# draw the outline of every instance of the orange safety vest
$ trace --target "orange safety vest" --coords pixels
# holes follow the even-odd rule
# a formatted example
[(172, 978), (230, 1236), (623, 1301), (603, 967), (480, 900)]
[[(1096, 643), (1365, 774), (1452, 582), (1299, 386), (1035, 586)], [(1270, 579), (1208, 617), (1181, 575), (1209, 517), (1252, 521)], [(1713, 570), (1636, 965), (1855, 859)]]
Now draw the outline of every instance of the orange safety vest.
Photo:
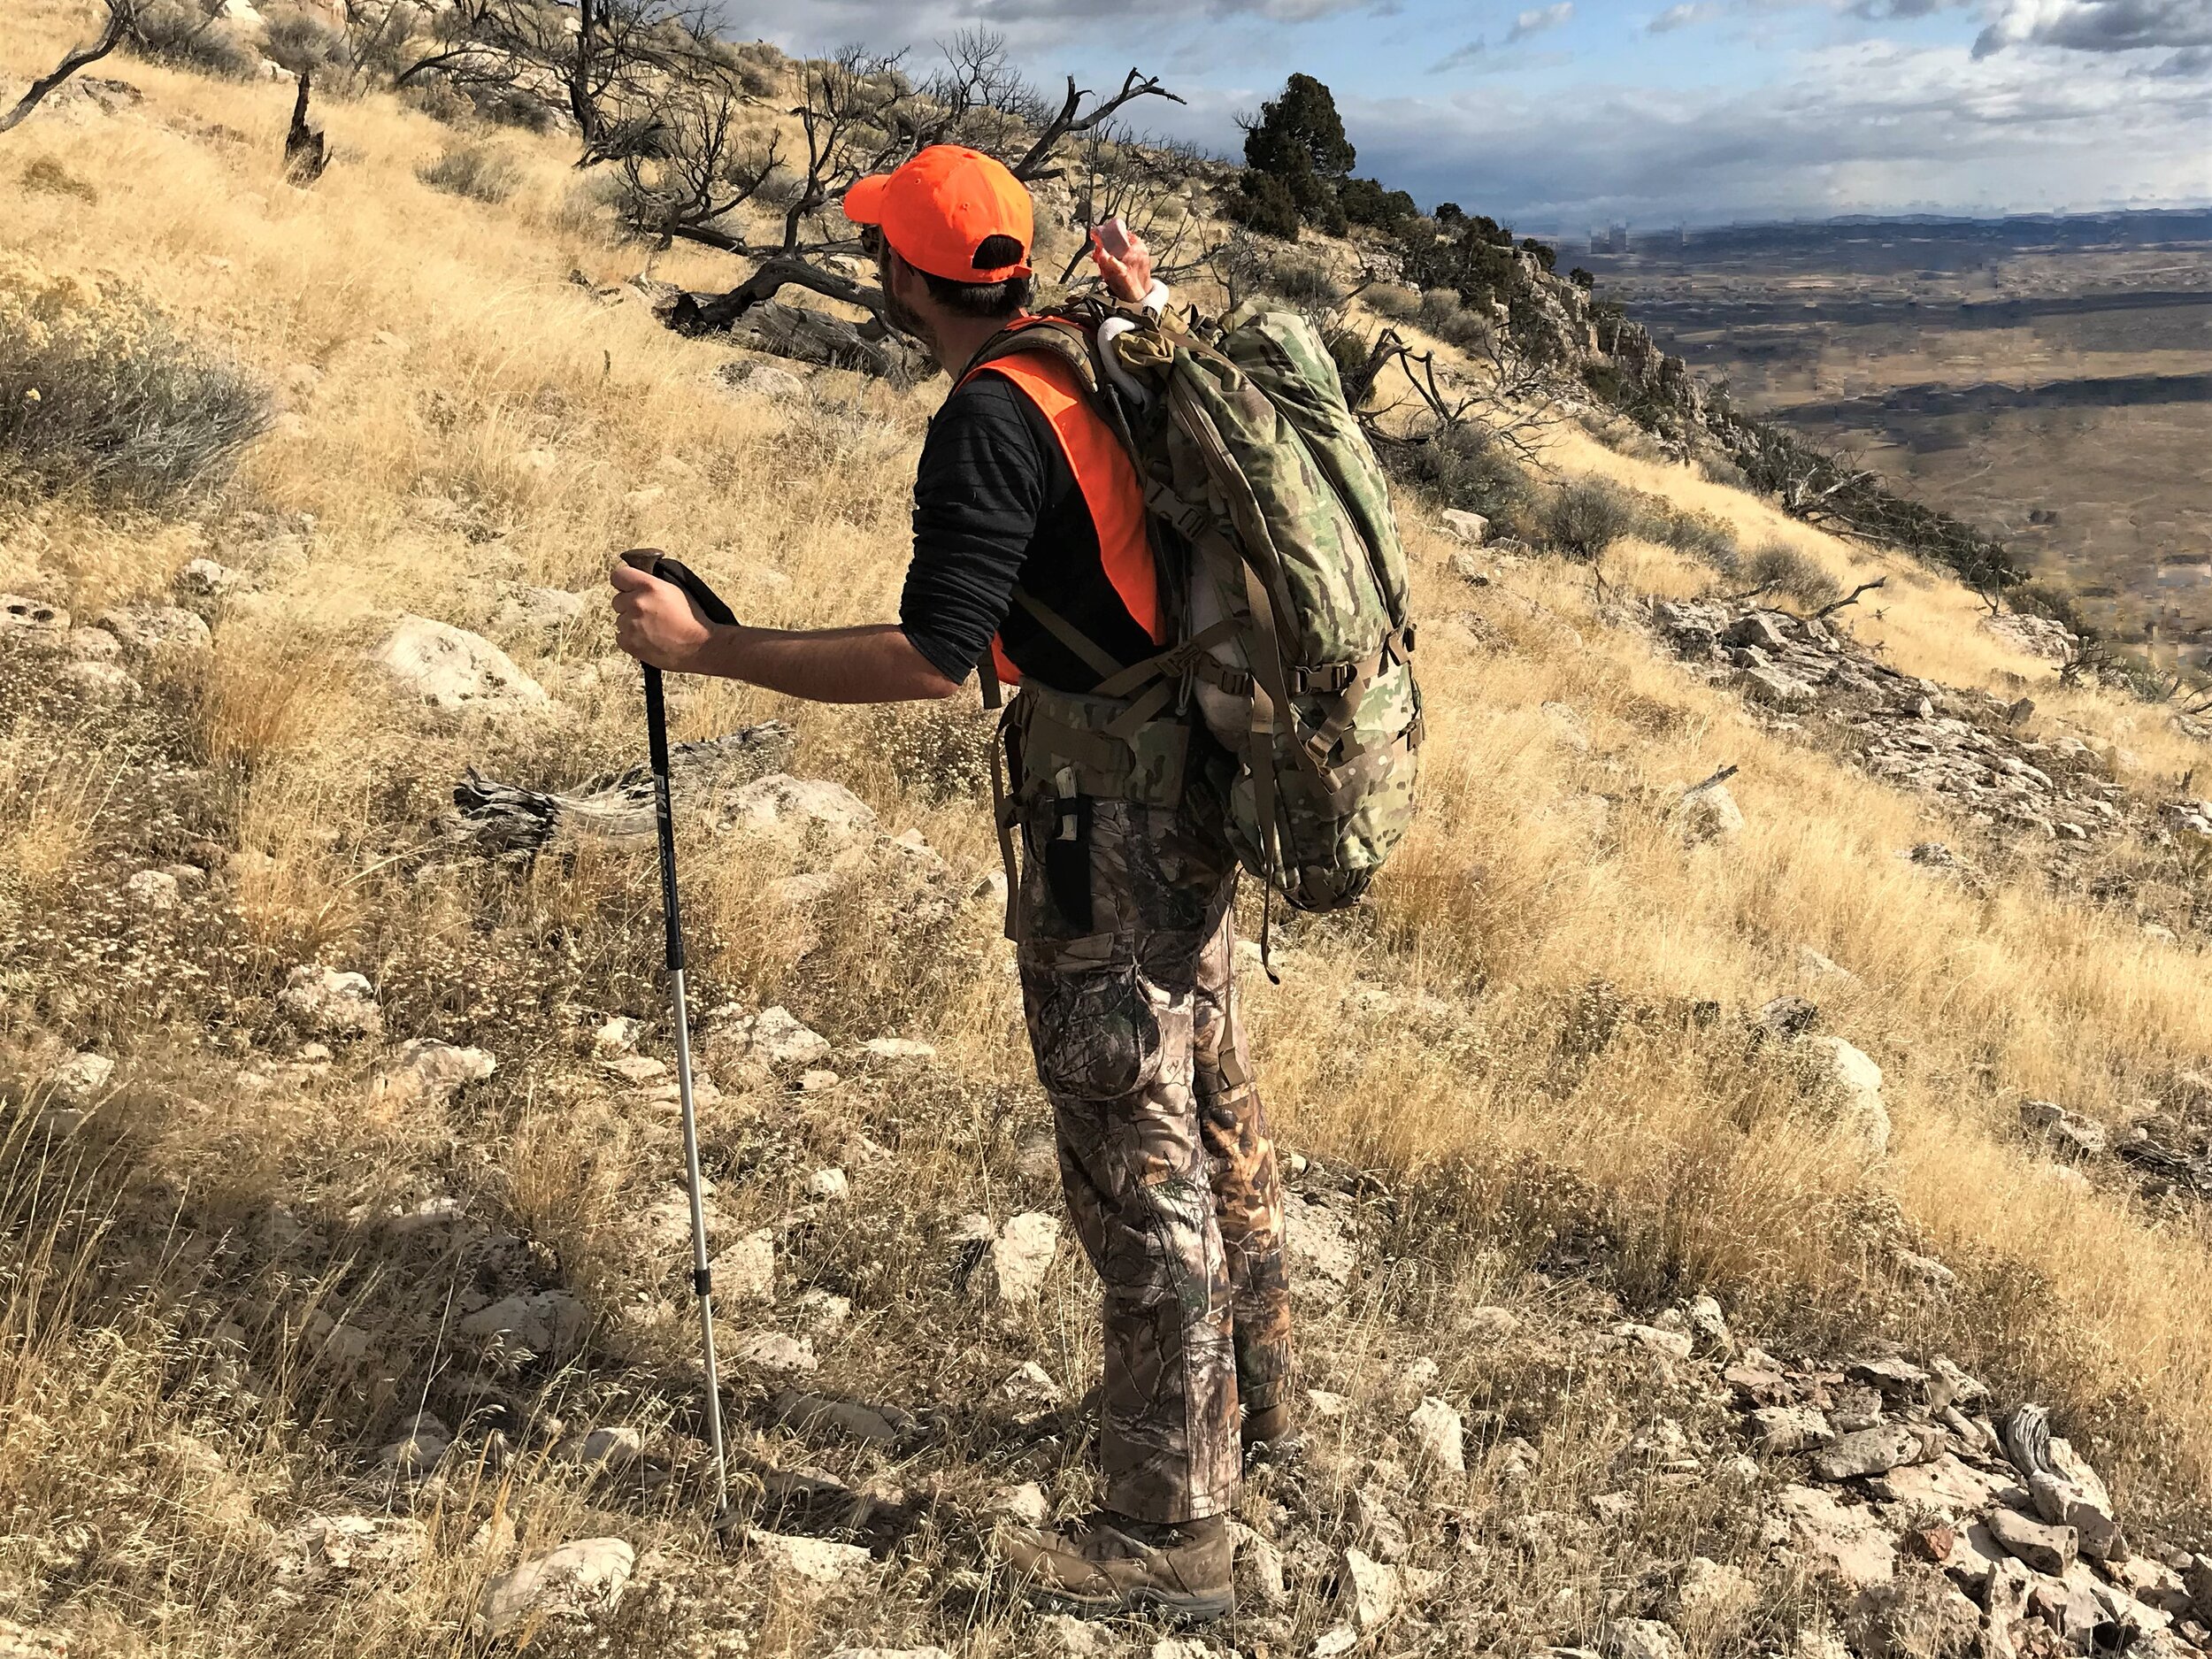
[[(1147, 526), (1144, 492), (1131, 458), (1110, 426), (1091, 406), (1071, 365), (1044, 351), (1023, 351), (994, 359), (972, 373), (995, 373), (1013, 381), (1044, 416), (1056, 436), (1091, 515), (1106, 579), (1128, 613), (1156, 645), (1166, 643), (1156, 566)], [(999, 680), (1007, 684), (1019, 683), (1020, 673), (995, 634), (991, 651)]]

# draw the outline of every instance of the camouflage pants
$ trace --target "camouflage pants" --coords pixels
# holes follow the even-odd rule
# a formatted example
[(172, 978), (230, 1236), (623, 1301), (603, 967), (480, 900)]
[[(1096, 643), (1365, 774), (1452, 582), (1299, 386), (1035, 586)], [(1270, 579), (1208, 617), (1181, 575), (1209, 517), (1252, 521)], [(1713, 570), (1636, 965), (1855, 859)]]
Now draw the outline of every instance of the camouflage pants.
[(1107, 1509), (1140, 1520), (1178, 1523), (1228, 1512), (1240, 1472), (1240, 1408), (1256, 1413), (1280, 1401), (1290, 1383), (1291, 1342), (1281, 1200), (1272, 1142), (1251, 1071), (1232, 978), (1235, 859), (1224, 844), (1179, 810), (1088, 798), (1074, 804), (1034, 800), (1022, 815), (1025, 850), (1016, 926), (1027, 1022), (1040, 1076), (1054, 1107), (1064, 1187), (1073, 1226), (1102, 1282), (1104, 1378), (1102, 1445)]

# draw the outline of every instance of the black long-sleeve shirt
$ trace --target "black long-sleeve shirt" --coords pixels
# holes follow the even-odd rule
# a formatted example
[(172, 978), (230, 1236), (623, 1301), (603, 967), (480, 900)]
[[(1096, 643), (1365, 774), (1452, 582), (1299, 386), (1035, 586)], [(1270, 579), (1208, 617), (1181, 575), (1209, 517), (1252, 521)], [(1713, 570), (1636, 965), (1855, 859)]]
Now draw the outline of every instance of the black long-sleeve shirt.
[(1105, 572), (1093, 517), (1058, 438), (1041, 411), (1009, 378), (986, 370), (955, 388), (933, 419), (923, 449), (915, 484), (914, 549), (901, 603), (902, 628), (919, 653), (948, 679), (964, 681), (996, 634), (1022, 676), (1064, 690), (1088, 691), (1101, 678), (1011, 599), (1016, 584), (1072, 624), (1118, 661), (1133, 664), (1157, 649), (1115, 592)]

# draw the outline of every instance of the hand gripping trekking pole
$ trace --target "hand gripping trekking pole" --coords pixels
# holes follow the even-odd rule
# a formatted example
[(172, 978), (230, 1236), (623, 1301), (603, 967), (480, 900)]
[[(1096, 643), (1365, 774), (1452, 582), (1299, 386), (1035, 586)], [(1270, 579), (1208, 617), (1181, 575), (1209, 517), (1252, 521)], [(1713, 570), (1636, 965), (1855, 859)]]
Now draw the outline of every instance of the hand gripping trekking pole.
[[(699, 1307), (703, 1341), (707, 1423), (715, 1467), (717, 1514), (726, 1510), (728, 1492), (714, 1337), (711, 1281), (704, 1217), (684, 976), (684, 955), (673, 833), (669, 754), (661, 670), (646, 664), (643, 673), (650, 770), (653, 777), (665, 939), (665, 959), (673, 1011), (679, 1089), (693, 1247), (693, 1283)], [(706, 583), (680, 562), (649, 548), (624, 553), (624, 562), (680, 587), (710, 622), (732, 624), (735, 617)]]

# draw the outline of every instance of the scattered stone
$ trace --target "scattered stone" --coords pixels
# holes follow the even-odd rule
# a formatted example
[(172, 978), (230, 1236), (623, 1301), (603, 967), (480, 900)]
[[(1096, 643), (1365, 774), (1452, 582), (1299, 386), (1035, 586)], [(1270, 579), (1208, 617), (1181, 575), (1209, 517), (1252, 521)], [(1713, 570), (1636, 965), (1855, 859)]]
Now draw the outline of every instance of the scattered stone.
[(1102, 1659), (1114, 1651), (1117, 1640), (1112, 1632), (1095, 1623), (1070, 1615), (1057, 1614), (1046, 1616), (1038, 1622), (1052, 1639), (1056, 1653), (1067, 1659)]
[(1350, 1284), (1357, 1266), (1357, 1250), (1346, 1219), (1333, 1209), (1293, 1192), (1284, 1194), (1285, 1248), (1294, 1297), (1325, 1304), (1336, 1302)]
[(867, 1571), (872, 1562), (869, 1551), (862, 1547), (820, 1539), (756, 1530), (749, 1534), (749, 1541), (767, 1563), (772, 1578), (785, 1586), (811, 1593), (835, 1587)]
[(1454, 1474), (1464, 1473), (1464, 1422), (1460, 1413), (1440, 1398), (1427, 1395), (1409, 1417), (1407, 1426), (1422, 1455), (1438, 1468)]
[(1683, 1659), (1684, 1649), (1678, 1634), (1668, 1624), (1655, 1619), (1616, 1620), (1606, 1627), (1601, 1650), (1615, 1659)]
[(588, 1311), (578, 1299), (565, 1292), (549, 1291), (509, 1296), (459, 1320), (457, 1328), (461, 1336), (483, 1346), (488, 1356), (515, 1365), (534, 1360), (565, 1361), (578, 1350), (591, 1322)]
[(1403, 1525), (1375, 1482), (1353, 1489), (1351, 1507), (1362, 1542), (1371, 1547), (1372, 1555), (1385, 1563), (1402, 1563), (1410, 1554), (1411, 1543)]
[(104, 628), (89, 626), (70, 630), (64, 642), (64, 649), (75, 661), (111, 664), (121, 656), (123, 647), (114, 635)]
[(451, 1432), (437, 1417), (426, 1411), (418, 1412), (403, 1427), (398, 1439), (381, 1448), (377, 1460), (380, 1469), (403, 1481), (419, 1482), (427, 1479), (435, 1471), (451, 1441)]
[(2024, 1101), (2019, 1109), (2021, 1125), (2031, 1133), (2042, 1135), (2073, 1155), (2088, 1158), (2101, 1156), (2110, 1148), (2110, 1134), (2106, 1125), (2047, 1101)]
[(764, 1228), (745, 1234), (712, 1258), (710, 1263), (716, 1298), (732, 1305), (747, 1302), (772, 1303), (775, 1294), (775, 1255), (773, 1229)]
[(1836, 1441), (1837, 1435), (1824, 1414), (1811, 1407), (1774, 1406), (1755, 1410), (1749, 1419), (1755, 1439), (1761, 1448), (1771, 1454), (1785, 1455), (1827, 1446)]
[(936, 1051), (933, 1046), (926, 1042), (905, 1038), (879, 1037), (868, 1040), (863, 1046), (864, 1052), (873, 1058), (893, 1063), (926, 1063), (934, 1059)]
[(595, 1057), (603, 1060), (617, 1058), (633, 1052), (646, 1030), (641, 1021), (627, 1016), (613, 1016), (605, 1021), (594, 1033), (593, 1052)]
[(550, 701), (544, 690), (490, 640), (441, 621), (412, 616), (404, 617), (372, 655), (372, 661), (385, 671), (398, 687), (440, 710), (498, 712), (544, 708)]
[(211, 647), (211, 634), (205, 621), (195, 612), (168, 604), (142, 603), (110, 610), (97, 618), (97, 625), (112, 634), (127, 650), (142, 656), (171, 650), (205, 650)]
[(1891, 1580), (1896, 1570), (1897, 1550), (1886, 1527), (1870, 1509), (1847, 1506), (1825, 1489), (1802, 1486), (1786, 1488), (1776, 1500), (1778, 1512), (1789, 1525), (1791, 1534), (1814, 1563), (1855, 1589)]
[(1794, 1039), (1794, 1046), (1805, 1055), (1836, 1097), (1838, 1132), (1871, 1160), (1886, 1156), (1891, 1133), (1890, 1119), (1881, 1093), (1883, 1076), (1880, 1067), (1868, 1056), (1839, 1036), (1809, 1033)]
[(245, 573), (203, 556), (188, 561), (175, 579), (174, 585), (179, 592), (202, 597), (219, 597), (250, 586), (250, 580)]
[(1056, 1252), (1060, 1225), (1057, 1217), (1041, 1211), (1011, 1217), (990, 1244), (988, 1253), (992, 1293), (1002, 1305), (1013, 1306), (1033, 1302), (1040, 1294)]
[(1760, 1597), (1757, 1584), (1741, 1568), (1695, 1555), (1687, 1565), (1677, 1592), (1677, 1622), (1690, 1632), (1709, 1640), (1714, 1634), (1735, 1624), (1752, 1610)]
[(1802, 978), (1819, 983), (1828, 983), (1839, 989), (1857, 986), (1857, 977), (1809, 944), (1800, 946), (1797, 954), (1798, 970)]
[(1734, 839), (1747, 827), (1744, 814), (1724, 782), (1711, 782), (1686, 790), (1668, 814), (1684, 840), (1693, 845)]
[(817, 1288), (803, 1293), (795, 1305), (796, 1317), (816, 1334), (827, 1334), (841, 1329), (851, 1317), (851, 1302), (846, 1297)]
[(850, 1187), (849, 1178), (843, 1169), (832, 1166), (816, 1170), (809, 1177), (804, 1188), (808, 1196), (824, 1201), (841, 1202), (849, 1197)]
[(484, 1635), (503, 1635), (531, 1617), (580, 1617), (612, 1611), (632, 1576), (635, 1559), (632, 1545), (618, 1538), (595, 1538), (568, 1544), (529, 1558), (513, 1571), (495, 1576), (485, 1586), (477, 1616)]
[(1487, 540), (1491, 522), (1482, 515), (1461, 509), (1446, 509), (1440, 515), (1443, 527), (1456, 539), (1471, 544), (1480, 545)]
[(1846, 1368), (1846, 1374), (1851, 1380), (1872, 1387), (1888, 1402), (1929, 1406), (1939, 1410), (1941, 1403), (1931, 1400), (1932, 1374), (1903, 1359), (1892, 1357), (1855, 1362)]
[[(825, 1093), (838, 1087), (842, 1080), (841, 1075), (834, 1071), (820, 1068), (811, 1068), (803, 1071), (800, 1079), (801, 1092), (807, 1094)], [(842, 1171), (835, 1172), (841, 1176)]]
[(492, 618), (492, 626), (503, 632), (555, 632), (581, 620), (592, 604), (593, 595), (547, 587), (506, 586)]
[(1234, 1566), (1242, 1584), (1262, 1605), (1272, 1608), (1285, 1605), (1289, 1600), (1283, 1553), (1270, 1540), (1242, 1522), (1232, 1521), (1229, 1527), (1234, 1551)]
[(1980, 1610), (1940, 1576), (1924, 1571), (1900, 1574), (1889, 1583), (1863, 1588), (1850, 1604), (1847, 1621), (1853, 1633), (1852, 1648), (1866, 1659), (1961, 1659), (1978, 1651), (1982, 1624)]
[(180, 901), (180, 886), (175, 877), (162, 870), (150, 868), (135, 872), (125, 884), (126, 891), (142, 908), (154, 911), (165, 911), (175, 909)]
[(1347, 1397), (1341, 1394), (1316, 1388), (1309, 1388), (1306, 1393), (1308, 1407), (1314, 1417), (1322, 1421), (1342, 1417), (1348, 1409), (1349, 1402)]
[(1716, 1299), (1709, 1294), (1701, 1294), (1692, 1299), (1686, 1310), (1689, 1332), (1698, 1347), (1708, 1352), (1724, 1355), (1732, 1350), (1733, 1341), (1724, 1311)]
[(0, 593), (0, 638), (37, 648), (58, 649), (71, 630), (71, 615), (65, 609), (12, 593)]
[(466, 1083), (486, 1079), (496, 1071), (496, 1057), (482, 1048), (458, 1047), (436, 1041), (415, 1039), (401, 1046), (395, 1066), (380, 1079), (376, 1093), (388, 1106), (435, 1105), (446, 1102)]
[(775, 1004), (753, 1016), (740, 1016), (721, 1025), (714, 1033), (718, 1048), (778, 1070), (809, 1067), (827, 1057), (832, 1050), (829, 1041), (801, 1023), (787, 1009)]
[(630, 1468), (642, 1457), (644, 1448), (643, 1436), (636, 1427), (625, 1425), (596, 1428), (588, 1432), (574, 1449), (572, 1461), (587, 1469), (615, 1472)]
[(138, 683), (130, 673), (109, 662), (94, 660), (78, 660), (71, 663), (62, 671), (61, 679), (88, 697), (98, 699), (119, 699), (128, 697), (138, 690)]
[(608, 1071), (631, 1084), (641, 1086), (654, 1083), (667, 1076), (670, 1069), (666, 1063), (649, 1056), (628, 1054), (605, 1060), (601, 1063)]
[(1064, 1396), (1059, 1385), (1040, 1363), (1033, 1360), (1024, 1362), (1000, 1385), (1000, 1393), (1007, 1398), (1025, 1406), (1048, 1407), (1058, 1404)]
[(772, 1407), (777, 1422), (803, 1434), (832, 1433), (852, 1440), (878, 1445), (895, 1445), (916, 1428), (916, 1419), (909, 1413), (889, 1405), (870, 1405), (855, 1400), (787, 1389), (779, 1394)]
[(731, 1357), (734, 1364), (777, 1375), (811, 1375), (819, 1366), (810, 1338), (795, 1339), (780, 1332), (761, 1332), (743, 1337), (732, 1346)]
[(1033, 1481), (997, 1488), (989, 1505), (993, 1512), (1027, 1526), (1041, 1528), (1050, 1515), (1050, 1503), (1041, 1486)]
[(831, 848), (843, 848), (877, 832), (877, 818), (872, 810), (841, 785), (823, 780), (803, 780), (780, 772), (757, 780), (738, 791), (728, 803), (731, 823), (763, 832), (823, 842)]
[[(344, 1514), (312, 1517), (290, 1530), (277, 1543), (276, 1578), (287, 1584), (312, 1585), (340, 1577), (388, 1578), (410, 1570), (422, 1558), (428, 1542), (423, 1525), (411, 1517)], [(10, 1654), (4, 1641), (0, 1642), (0, 1655)]]
[(1946, 1437), (1942, 1431), (1921, 1424), (1885, 1423), (1845, 1434), (1813, 1457), (1813, 1467), (1825, 1480), (1839, 1481), (1881, 1473), (1905, 1464), (1925, 1462), (1941, 1449)]
[(1640, 1347), (1671, 1360), (1687, 1361), (1693, 1353), (1693, 1340), (1686, 1332), (1670, 1331), (1655, 1325), (1633, 1322), (1624, 1322), (1612, 1326), (1611, 1334), (1632, 1345)]
[(332, 1040), (374, 1035), (382, 1030), (382, 1018), (370, 980), (357, 972), (338, 971), (311, 963), (292, 968), (278, 1000), (280, 1007), (299, 1025), (313, 1034)]
[(91, 1102), (108, 1084), (116, 1069), (114, 1060), (90, 1050), (80, 1050), (67, 1056), (48, 1073), (48, 1085), (53, 1101), (75, 1107)]
[(1367, 1555), (1357, 1548), (1347, 1548), (1340, 1558), (1339, 1600), (1348, 1614), (1352, 1625), (1363, 1633), (1378, 1630), (1389, 1620), (1397, 1609), (1402, 1594), (1402, 1582), (1396, 1570)]
[(2035, 1571), (2062, 1578), (2078, 1556), (2078, 1535), (2071, 1526), (2046, 1525), (2011, 1509), (2000, 1507), (1992, 1511), (1986, 1523), (1991, 1534), (2001, 1547)]

